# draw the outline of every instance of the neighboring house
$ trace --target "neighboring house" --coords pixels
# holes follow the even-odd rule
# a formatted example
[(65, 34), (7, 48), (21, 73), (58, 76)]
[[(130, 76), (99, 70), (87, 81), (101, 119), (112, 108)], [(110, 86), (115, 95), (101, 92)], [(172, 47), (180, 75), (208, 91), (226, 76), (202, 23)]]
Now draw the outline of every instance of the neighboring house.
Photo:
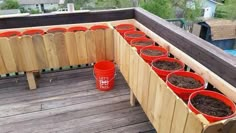
[(38, 10), (41, 12), (45, 12), (47, 10), (57, 9), (58, 8), (60, 4), (64, 4), (64, 0), (18, 0), (20, 5), (23, 7), (27, 10), (31, 9)]
[(203, 17), (206, 18), (210, 18), (214, 17), (215, 13), (215, 12), (217, 5), (223, 5), (223, 0), (203, 0), (202, 6), (203, 10)]
[(3, 9), (5, 10), (0, 10), (0, 15), (4, 15), (13, 14), (19, 14), (20, 12), (20, 10), (18, 9), (5, 9), (7, 10)]

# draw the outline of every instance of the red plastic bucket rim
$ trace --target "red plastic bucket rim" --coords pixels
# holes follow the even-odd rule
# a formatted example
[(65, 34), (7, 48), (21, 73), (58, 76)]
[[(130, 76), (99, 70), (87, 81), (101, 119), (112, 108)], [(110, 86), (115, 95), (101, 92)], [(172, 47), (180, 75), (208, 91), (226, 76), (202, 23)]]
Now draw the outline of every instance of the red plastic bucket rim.
[(95, 25), (91, 27), (90, 26), (90, 30), (104, 30), (110, 28), (106, 25), (101, 25), (103, 24), (99, 25)]
[(84, 26), (71, 26), (73, 27), (69, 27), (67, 31), (71, 32), (80, 31), (84, 31), (88, 30), (88, 28)]
[[(97, 62), (94, 66), (94, 69), (100, 71), (111, 71), (115, 70), (115, 64), (113, 62), (109, 61), (99, 61), (101, 62)], [(104, 70), (100, 68), (98, 68), (102, 66), (98, 66), (102, 64), (104, 65), (104, 62), (105, 63), (111, 67), (113, 68), (109, 68)]]
[(0, 37), (11, 37), (14, 33), (15, 35), (16, 36), (20, 36), (21, 34), (21, 32), (16, 30), (10, 30), (12, 31), (8, 31), (2, 32), (0, 33)]
[(152, 56), (144, 54), (142, 51), (148, 49), (152, 49), (159, 50), (165, 53), (162, 55), (167, 55), (168, 53), (168, 51), (164, 48), (159, 46), (155, 46), (151, 45), (152, 46), (148, 46), (144, 47), (140, 50), (140, 54), (142, 54), (148, 57), (159, 57), (157, 56)]
[[(156, 59), (152, 61), (151, 66), (152, 67), (156, 69), (161, 72), (170, 72), (170, 73), (182, 70), (185, 66), (185, 64), (179, 60), (174, 58), (166, 57), (160, 57), (156, 58)], [(166, 70), (160, 69), (154, 66), (153, 63), (157, 61), (164, 60), (166, 60), (167, 59), (168, 61), (173, 60), (171, 61), (176, 62), (180, 64), (181, 66), (182, 64), (182, 68), (181, 68), (177, 70)]]
[[(152, 45), (156, 42), (155, 41), (149, 38), (134, 38), (136, 39), (132, 39), (130, 42), (130, 45), (133, 46), (141, 46), (139, 45), (132, 44), (135, 42), (143, 41), (147, 41), (148, 43), (148, 41), (152, 42), (151, 46)], [(143, 47), (147, 47), (148, 46), (143, 46)], [(147, 45), (149, 46), (151, 45)]]
[[(117, 30), (121, 31), (125, 31), (132, 30), (136, 28), (133, 24), (120, 24), (116, 26), (116, 28)], [(121, 29), (117, 28), (118, 27), (122, 27), (123, 26), (130, 26), (132, 28), (126, 29)]]
[(44, 34), (44, 30), (40, 29), (35, 29), (37, 28), (33, 29), (29, 29), (22, 32), (22, 35), (33, 35), (37, 33), (38, 33), (42, 35)]
[[(236, 111), (234, 110), (236, 110), (236, 106), (232, 100), (231, 100), (227, 97), (219, 93), (211, 91), (205, 90), (202, 90), (194, 92), (189, 96), (189, 98), (188, 104), (190, 104), (192, 108), (193, 108), (202, 114), (207, 117), (219, 119), (223, 119), (221, 120), (234, 117), (236, 115)], [(191, 99), (198, 94), (201, 94), (201, 92), (211, 93), (215, 95), (215, 96), (218, 95), (225, 98), (227, 100), (232, 104), (230, 105), (224, 102), (225, 104), (231, 107), (233, 107), (233, 109), (231, 108), (232, 111), (234, 111), (232, 115), (223, 117), (212, 116), (204, 113), (194, 107), (191, 102)], [(223, 101), (217, 98), (218, 97), (212, 97), (215, 98), (223, 102)], [(204, 95), (203, 93), (202, 95)]]
[(66, 32), (68, 30), (66, 28), (60, 27), (55, 27), (53, 28), (49, 28), (47, 31), (47, 33), (58, 32), (56, 31), (61, 32)]
[(203, 86), (205, 89), (205, 80), (199, 75), (195, 73), (183, 71), (175, 71), (167, 75), (166, 80), (166, 84), (168, 81), (168, 83), (177, 88), (179, 89), (177, 90), (182, 90), (183, 91), (187, 89), (185, 88), (179, 87), (174, 85), (171, 83), (170, 83), (168, 79), (173, 75), (175, 74), (176, 75), (183, 73), (186, 73), (191, 75), (198, 76), (200, 79), (200, 81), (202, 85), (201, 87), (191, 89), (192, 91), (197, 90), (201, 90)]

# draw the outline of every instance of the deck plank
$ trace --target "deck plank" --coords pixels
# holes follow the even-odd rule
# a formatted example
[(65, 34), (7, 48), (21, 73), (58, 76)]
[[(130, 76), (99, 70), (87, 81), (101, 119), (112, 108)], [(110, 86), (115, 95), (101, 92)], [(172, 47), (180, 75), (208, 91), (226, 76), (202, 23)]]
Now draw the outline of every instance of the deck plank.
[(9, 132), (16, 133), (20, 131), (22, 133), (44, 133), (51, 132), (66, 133), (81, 132), (86, 133), (99, 132), (103, 132), (107, 133), (112, 132), (129, 132), (133, 133), (138, 132), (146, 132), (153, 131), (153, 128), (142, 109), (141, 106), (131, 107), (129, 103), (129, 91), (128, 86), (118, 69), (114, 89), (107, 92), (98, 91), (95, 87), (95, 81), (92, 72), (93, 68), (86, 68), (84, 69), (77, 69), (73, 70), (48, 73), (43, 73), (38, 81), (39, 87), (37, 90), (31, 91), (27, 90), (27, 84), (25, 76), (21, 76), (12, 78), (6, 78), (0, 79), (0, 125), (1, 133), (5, 133)]

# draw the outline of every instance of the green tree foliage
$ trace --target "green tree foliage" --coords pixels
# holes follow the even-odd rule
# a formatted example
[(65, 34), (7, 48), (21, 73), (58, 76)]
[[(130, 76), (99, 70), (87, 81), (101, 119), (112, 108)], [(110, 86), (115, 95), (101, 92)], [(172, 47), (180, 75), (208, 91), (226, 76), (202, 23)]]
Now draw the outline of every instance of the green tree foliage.
[(1, 5), (1, 9), (18, 9), (20, 6), (17, 0), (4, 0), (2, 4)]
[(174, 9), (170, 0), (147, 0), (149, 1), (145, 1), (141, 3), (141, 7), (154, 14), (161, 17), (162, 18), (166, 19), (173, 18), (174, 16)]
[(201, 5), (200, 7), (201, 0), (192, 0), (191, 2), (187, 2), (190, 0), (143, 0), (141, 7), (165, 19), (174, 18), (175, 18), (175, 15), (174, 15), (177, 10), (175, 9), (180, 9), (177, 11), (182, 11), (183, 16), (186, 20), (193, 21), (197, 19), (197, 18), (201, 16)]
[(235, 21), (236, 17), (236, 0), (225, 0), (225, 4), (223, 5), (218, 5), (216, 11), (216, 15), (215, 17), (219, 18), (234, 19)]

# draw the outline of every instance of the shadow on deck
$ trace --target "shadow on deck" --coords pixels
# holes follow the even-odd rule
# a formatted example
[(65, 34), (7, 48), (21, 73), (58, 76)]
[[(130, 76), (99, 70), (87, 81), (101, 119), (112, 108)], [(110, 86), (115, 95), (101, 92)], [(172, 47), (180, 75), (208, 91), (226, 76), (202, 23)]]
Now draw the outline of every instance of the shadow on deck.
[(49, 132), (66, 133), (72, 132), (76, 133), (81, 132), (85, 133), (100, 132), (113, 132), (111, 133), (119, 132), (136, 133), (140, 132), (145, 133), (155, 132), (155, 131), (140, 106), (131, 107), (129, 103), (129, 90), (127, 84), (119, 72), (115, 82), (115, 86), (113, 90), (108, 92), (102, 92), (95, 89), (95, 81), (92, 72), (92, 68), (84, 68), (75, 70), (47, 73), (43, 73), (38, 81), (39, 88), (30, 92), (27, 88), (27, 84), (26, 77), (22, 76), (11, 78), (0, 79), (0, 132), (3, 133), (7, 132), (28, 133), (38, 132), (45, 133)]

